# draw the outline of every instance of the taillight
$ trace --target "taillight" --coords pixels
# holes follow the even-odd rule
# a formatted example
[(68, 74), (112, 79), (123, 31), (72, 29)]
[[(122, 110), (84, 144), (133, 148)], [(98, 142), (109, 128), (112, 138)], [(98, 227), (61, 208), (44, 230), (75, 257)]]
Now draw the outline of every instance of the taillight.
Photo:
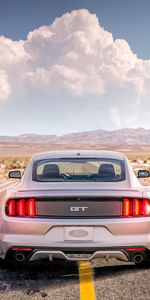
[(26, 199), (9, 199), (6, 205), (6, 214), (9, 216), (28, 217), (32, 217), (36, 216), (36, 203), (35, 198), (30, 198)]
[(137, 216), (142, 215), (142, 201), (136, 198), (134, 199), (133, 200), (133, 216)]
[(150, 215), (150, 201), (146, 199), (143, 199), (143, 215)]
[(15, 200), (14, 199), (10, 199), (8, 202), (7, 207), (8, 205), (7, 214), (10, 216), (15, 216), (16, 212)]
[(36, 199), (32, 198), (28, 200), (27, 199), (26, 206), (26, 215), (29, 216), (35, 216), (36, 215), (36, 211), (35, 200)]
[(150, 199), (145, 199), (133, 198), (135, 199), (129, 198), (124, 198), (123, 201), (123, 210), (122, 214), (124, 217), (128, 217), (132, 216), (136, 217), (143, 216), (150, 216)]
[(17, 216), (21, 216), (21, 217), (25, 216), (25, 199), (20, 199), (20, 200), (16, 202), (16, 214)]
[(124, 198), (123, 205), (123, 216), (127, 217), (130, 216), (131, 216), (132, 212), (132, 208), (130, 199), (126, 198)]

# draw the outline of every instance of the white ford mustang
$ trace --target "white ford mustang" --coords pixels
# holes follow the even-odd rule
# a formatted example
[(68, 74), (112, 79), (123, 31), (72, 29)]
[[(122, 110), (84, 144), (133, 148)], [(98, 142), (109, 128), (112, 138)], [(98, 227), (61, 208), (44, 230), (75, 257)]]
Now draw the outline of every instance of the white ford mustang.
[[(0, 212), (0, 257), (3, 259), (11, 259), (20, 262), (47, 259), (52, 260), (56, 258), (61, 258), (69, 260), (89, 260), (99, 258), (115, 258), (126, 261), (132, 261), (136, 263), (141, 263), (147, 261), (150, 255), (150, 187), (141, 185), (134, 174), (130, 165), (126, 157), (121, 153), (106, 151), (61, 151), (57, 152), (52, 152), (35, 155), (29, 163), (24, 174), (17, 184), (16, 183), (1, 191)], [(20, 171), (12, 171), (8, 174), (10, 178), (20, 178)], [(141, 177), (147, 177), (150, 175), (148, 171), (144, 170), (140, 170), (138, 174)]]

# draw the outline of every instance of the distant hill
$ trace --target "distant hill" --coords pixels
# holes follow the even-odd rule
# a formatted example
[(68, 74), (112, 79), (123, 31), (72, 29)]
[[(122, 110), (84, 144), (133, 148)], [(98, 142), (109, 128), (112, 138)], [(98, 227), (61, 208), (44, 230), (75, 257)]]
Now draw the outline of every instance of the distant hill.
[(127, 128), (113, 131), (100, 130), (83, 132), (81, 132), (68, 134), (60, 136), (52, 135), (29, 134), (23, 134), (19, 136), (0, 136), (0, 144), (55, 144), (94, 144), (99, 144), (104, 145), (102, 144), (117, 145), (134, 145), (132, 144), (139, 145), (150, 144), (150, 129), (139, 128), (135, 129)]

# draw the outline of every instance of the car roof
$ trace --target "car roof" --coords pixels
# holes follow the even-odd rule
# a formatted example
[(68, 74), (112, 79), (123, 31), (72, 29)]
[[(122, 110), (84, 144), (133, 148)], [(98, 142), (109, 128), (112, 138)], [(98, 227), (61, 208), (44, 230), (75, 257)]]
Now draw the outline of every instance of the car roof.
[(62, 150), (58, 151), (52, 151), (35, 154), (33, 157), (33, 160), (47, 159), (52, 158), (90, 158), (104, 158), (119, 159), (123, 160), (124, 159), (124, 155), (122, 153), (114, 151), (98, 150)]

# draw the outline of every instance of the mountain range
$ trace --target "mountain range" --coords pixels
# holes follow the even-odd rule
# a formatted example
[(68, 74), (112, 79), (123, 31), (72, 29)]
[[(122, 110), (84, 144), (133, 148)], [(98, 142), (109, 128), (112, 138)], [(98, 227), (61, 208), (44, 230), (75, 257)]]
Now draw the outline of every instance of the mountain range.
[(54, 135), (29, 134), (24, 134), (17, 136), (0, 136), (0, 144), (91, 144), (95, 144), (126, 145), (130, 145), (134, 144), (139, 145), (150, 144), (150, 129), (139, 128), (135, 129), (127, 128), (112, 131), (101, 130), (72, 133), (60, 136)]

